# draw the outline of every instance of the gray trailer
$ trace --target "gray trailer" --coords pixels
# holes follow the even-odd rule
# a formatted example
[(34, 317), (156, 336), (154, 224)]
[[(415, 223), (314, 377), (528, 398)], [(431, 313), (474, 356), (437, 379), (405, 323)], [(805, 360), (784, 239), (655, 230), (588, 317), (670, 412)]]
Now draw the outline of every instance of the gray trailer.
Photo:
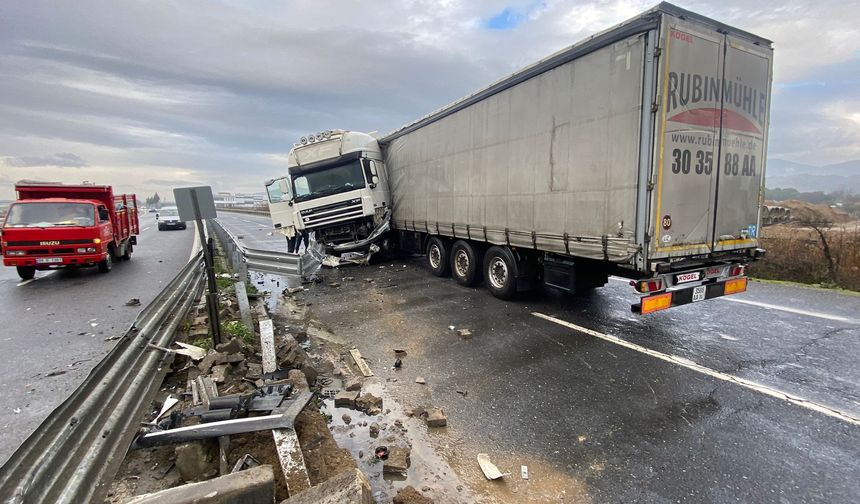
[(512, 75), (380, 138), (393, 201), (392, 225), (403, 244), (427, 253), (429, 267), (438, 275), (452, 274), (461, 284), (475, 284), (483, 278), (494, 295), (506, 298), (541, 282), (573, 293), (605, 284), (608, 273), (627, 277), (644, 298), (632, 310), (643, 313), (746, 290), (743, 265), (762, 255), (758, 238), (763, 189), (772, 75), (772, 42), (664, 2), (647, 12), (552, 55)]

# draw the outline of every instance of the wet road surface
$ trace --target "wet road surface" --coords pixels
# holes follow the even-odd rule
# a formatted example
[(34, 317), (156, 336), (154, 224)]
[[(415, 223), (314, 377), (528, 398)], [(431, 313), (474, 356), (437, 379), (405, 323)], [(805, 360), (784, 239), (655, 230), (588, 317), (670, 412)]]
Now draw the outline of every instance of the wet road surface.
[[(538, 293), (511, 303), (495, 299), (484, 290), (461, 287), (452, 280), (432, 277), (417, 257), (375, 266), (324, 271), (325, 277), (341, 286), (316, 285), (305, 295), (318, 321), (359, 348), (388, 390), (408, 406), (435, 404), (447, 411), (449, 428), (435, 436), (439, 448), (475, 490), (497, 501), (690, 502), (856, 502), (860, 492), (860, 372), (855, 362), (860, 349), (860, 297), (820, 290), (752, 282), (747, 293), (641, 317), (629, 313), (634, 292), (619, 278), (586, 297)], [(236, 233), (266, 242), (268, 218), (241, 215), (242, 220), (223, 214), (221, 221)], [(487, 452), (502, 470), (515, 473), (502, 484), (483, 482), (474, 462), (477, 452)], [(782, 392), (814, 403), (804, 406), (697, 371), (696, 365), (718, 374), (743, 378), (769, 392)], [(391, 369), (395, 347), (409, 352), (402, 370)], [(634, 344), (637, 350), (593, 335), (591, 331)], [(448, 327), (471, 329), (474, 337), (464, 340)], [(530, 481), (519, 480), (519, 465), (531, 467)], [(678, 360), (670, 363), (647, 352), (657, 352)], [(426, 379), (426, 386), (413, 383), (417, 375)]]
[[(22, 283), (14, 268), (0, 268), (0, 295), (3, 301), (0, 310), (0, 429), (0, 464), (6, 461), (23, 440), (81, 383), (88, 373), (114, 345), (115, 341), (105, 339), (120, 335), (126, 331), (140, 310), (155, 296), (189, 259), (193, 240), (194, 229), (158, 232), (154, 214), (140, 214), (141, 233), (131, 261), (114, 263), (111, 273), (101, 274), (94, 268), (71, 271), (37, 272), (35, 281)], [(124, 306), (132, 298), (139, 298), (142, 306)]]

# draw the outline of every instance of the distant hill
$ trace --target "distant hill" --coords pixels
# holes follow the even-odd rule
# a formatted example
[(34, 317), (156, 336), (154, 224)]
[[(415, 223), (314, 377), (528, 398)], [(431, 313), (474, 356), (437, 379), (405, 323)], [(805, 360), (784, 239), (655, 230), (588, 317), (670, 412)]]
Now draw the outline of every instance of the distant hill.
[(855, 193), (860, 193), (860, 160), (856, 160), (821, 166), (816, 166), (792, 162), (779, 159), (769, 159), (766, 168), (766, 188), (794, 188), (801, 192), (809, 192), (822, 191), (826, 192), (841, 191), (851, 191)]

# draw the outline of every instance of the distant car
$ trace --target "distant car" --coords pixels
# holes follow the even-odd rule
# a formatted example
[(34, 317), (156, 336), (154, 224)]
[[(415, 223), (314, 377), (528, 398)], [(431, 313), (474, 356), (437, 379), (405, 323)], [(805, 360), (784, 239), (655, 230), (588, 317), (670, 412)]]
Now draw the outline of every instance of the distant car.
[(160, 231), (168, 229), (186, 229), (186, 223), (179, 218), (177, 207), (164, 207), (156, 215), (158, 222), (158, 230)]
[(158, 210), (154, 208), (150, 208), (149, 210), (148, 208), (148, 213), (156, 213)]

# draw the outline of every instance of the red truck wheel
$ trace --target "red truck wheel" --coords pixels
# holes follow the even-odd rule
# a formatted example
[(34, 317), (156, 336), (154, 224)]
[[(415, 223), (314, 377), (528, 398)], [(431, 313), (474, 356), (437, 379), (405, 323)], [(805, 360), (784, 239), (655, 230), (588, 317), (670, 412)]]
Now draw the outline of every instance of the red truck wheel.
[(34, 278), (35, 274), (35, 267), (25, 266), (17, 266), (16, 268), (18, 274), (22, 280), (30, 280)]
[(98, 263), (98, 269), (100, 273), (108, 273), (112, 268), (112, 253), (109, 251), (106, 255), (106, 259)]

